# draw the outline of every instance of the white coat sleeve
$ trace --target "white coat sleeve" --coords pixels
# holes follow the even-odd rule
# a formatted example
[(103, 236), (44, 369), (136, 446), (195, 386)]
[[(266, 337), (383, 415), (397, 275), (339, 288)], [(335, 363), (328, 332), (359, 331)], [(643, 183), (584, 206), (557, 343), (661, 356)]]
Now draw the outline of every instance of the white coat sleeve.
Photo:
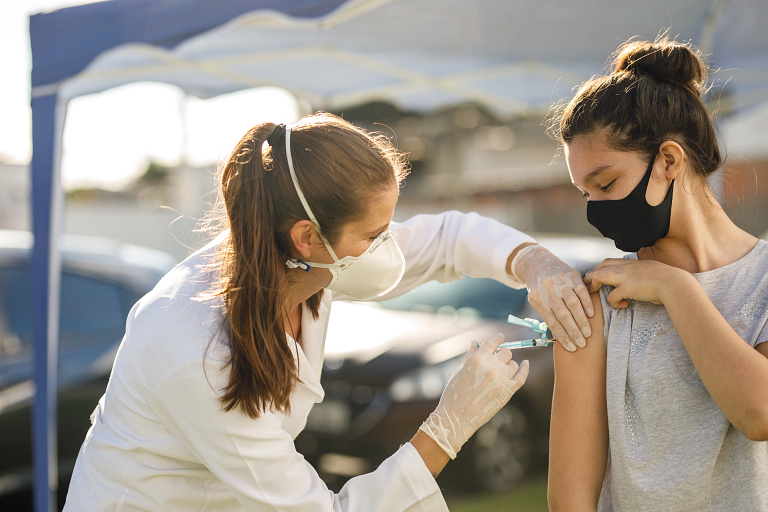
[[(402, 280), (394, 290), (377, 300), (384, 300), (398, 296), (432, 280), (447, 282), (459, 279), (465, 274), (471, 277), (491, 278), (518, 290), (526, 286), (506, 272), (506, 264), (509, 256), (517, 246), (526, 242), (536, 242), (530, 236), (490, 218), (484, 217), (476, 213), (462, 213), (455, 210), (433, 215), (417, 215), (402, 223), (392, 223), (390, 228), (405, 257), (406, 267)], [(333, 300), (354, 300), (345, 295), (334, 293)]]
[(295, 449), (292, 437), (281, 428), (279, 416), (267, 411), (254, 421), (238, 409), (227, 412), (222, 411), (215, 389), (221, 389), (228, 377), (228, 372), (221, 370), (220, 363), (207, 360), (205, 374), (200, 360), (196, 359), (176, 366), (164, 377), (156, 389), (152, 407), (165, 424), (214, 475), (227, 486), (245, 511), (317, 512), (396, 511), (448, 511), (438, 486), (415, 448), (408, 442), (371, 473), (351, 478), (338, 494), (329, 491), (314, 469)]

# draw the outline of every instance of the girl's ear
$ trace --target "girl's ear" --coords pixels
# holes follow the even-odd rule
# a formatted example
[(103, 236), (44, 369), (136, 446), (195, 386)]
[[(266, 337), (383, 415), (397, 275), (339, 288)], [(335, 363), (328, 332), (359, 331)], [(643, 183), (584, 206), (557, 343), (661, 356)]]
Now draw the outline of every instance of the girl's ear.
[(659, 150), (664, 166), (663, 168), (666, 179), (671, 180), (675, 179), (682, 172), (685, 158), (685, 150), (676, 142), (669, 140), (662, 143)]
[(302, 259), (311, 259), (311, 242), (315, 228), (312, 222), (308, 220), (299, 220), (291, 228), (289, 234), (293, 247), (292, 249), (295, 250)]

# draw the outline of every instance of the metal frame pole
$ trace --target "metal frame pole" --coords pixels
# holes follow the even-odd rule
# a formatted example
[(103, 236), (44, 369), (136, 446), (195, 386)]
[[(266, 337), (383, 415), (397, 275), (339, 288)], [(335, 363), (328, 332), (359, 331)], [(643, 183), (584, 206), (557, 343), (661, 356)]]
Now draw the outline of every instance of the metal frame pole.
[(31, 166), (32, 184), (32, 227), (34, 239), (31, 261), (33, 340), (35, 392), (32, 413), (34, 492), (34, 512), (51, 512), (56, 509), (57, 471), (57, 380), (58, 330), (61, 262), (59, 248), (59, 235), (61, 231), (63, 198), (59, 178), (61, 135), (63, 124), (64, 107), (60, 106), (55, 93), (43, 96), (33, 96), (31, 101), (33, 122), (33, 153)]

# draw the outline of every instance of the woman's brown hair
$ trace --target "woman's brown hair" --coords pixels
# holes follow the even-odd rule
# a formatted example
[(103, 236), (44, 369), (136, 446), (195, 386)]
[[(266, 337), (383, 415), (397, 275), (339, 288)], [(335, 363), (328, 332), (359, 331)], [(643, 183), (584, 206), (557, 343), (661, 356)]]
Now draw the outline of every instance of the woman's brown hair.
[(553, 131), (563, 144), (568, 144), (577, 136), (603, 135), (609, 149), (638, 152), (648, 159), (652, 158), (664, 140), (674, 140), (684, 149), (689, 166), (695, 174), (705, 178), (717, 170), (723, 163), (710, 113), (700, 98), (706, 90), (707, 67), (696, 50), (689, 45), (660, 38), (655, 41), (630, 41), (620, 46), (614, 55), (612, 73), (607, 76), (594, 77), (583, 84), (570, 102), (555, 113), (552, 124)]
[[(225, 312), (223, 331), (227, 334), (229, 353), (229, 379), (221, 397), (223, 408), (227, 412), (238, 407), (251, 418), (256, 418), (269, 407), (286, 412), (290, 410), (290, 396), (298, 379), (297, 364), (286, 338), (284, 321), (288, 314), (286, 302), (289, 271), (284, 263), (291, 255), (290, 229), (298, 220), (309, 220), (292, 183), (287, 164), (285, 138), (272, 122), (254, 126), (240, 140), (221, 171), (218, 209), (227, 213), (219, 216), (230, 233), (219, 245), (216, 263), (218, 273), (213, 292), (206, 297), (221, 297)], [(331, 114), (320, 113), (303, 118), (291, 128), (291, 154), (298, 182), (329, 243), (335, 244), (345, 225), (366, 216), (368, 199), (372, 196), (400, 183), (407, 173), (404, 158), (383, 135), (371, 134)], [(317, 319), (322, 290), (307, 300), (307, 306)]]

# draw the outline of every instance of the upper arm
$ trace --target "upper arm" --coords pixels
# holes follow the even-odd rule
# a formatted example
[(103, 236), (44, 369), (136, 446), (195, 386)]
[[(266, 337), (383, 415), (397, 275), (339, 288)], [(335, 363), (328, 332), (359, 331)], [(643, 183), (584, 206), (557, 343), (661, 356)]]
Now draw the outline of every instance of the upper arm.
[(398, 296), (432, 280), (447, 282), (460, 279), (464, 276), (491, 278), (514, 288), (520, 288), (524, 286), (506, 272), (507, 261), (511, 252), (522, 243), (535, 241), (529, 236), (497, 221), (477, 214), (450, 211), (435, 215), (417, 215), (401, 223), (392, 223), (390, 228), (405, 257), (406, 265), (404, 276), (397, 287), (379, 300), (384, 300)]
[(550, 439), (549, 485), (548, 498), (551, 510), (595, 510), (599, 497), (605, 473), (608, 453), (608, 426), (606, 396), (606, 358), (607, 352), (604, 336), (604, 322), (599, 293), (592, 293), (595, 314), (589, 319), (592, 335), (588, 338), (586, 347), (570, 354), (559, 343), (555, 343), (555, 387), (553, 400)]
[(768, 341), (764, 341), (759, 344), (755, 347), (757, 351), (767, 358), (768, 358)]

